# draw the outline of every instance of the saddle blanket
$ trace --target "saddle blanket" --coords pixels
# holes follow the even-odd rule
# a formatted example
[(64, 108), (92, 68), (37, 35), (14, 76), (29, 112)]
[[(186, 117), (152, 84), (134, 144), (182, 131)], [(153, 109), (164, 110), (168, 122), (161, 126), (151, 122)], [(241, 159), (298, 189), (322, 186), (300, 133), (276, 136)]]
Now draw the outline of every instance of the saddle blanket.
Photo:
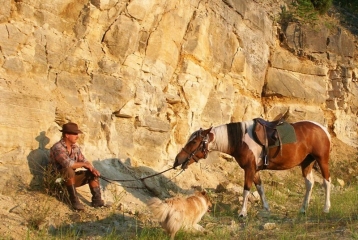
[[(295, 131), (293, 127), (290, 123), (284, 122), (283, 123), (277, 126), (278, 135), (280, 136), (282, 145), (290, 143), (294, 143), (297, 141)], [(269, 148), (278, 147), (280, 144), (278, 139), (277, 139), (274, 145), (270, 145)]]

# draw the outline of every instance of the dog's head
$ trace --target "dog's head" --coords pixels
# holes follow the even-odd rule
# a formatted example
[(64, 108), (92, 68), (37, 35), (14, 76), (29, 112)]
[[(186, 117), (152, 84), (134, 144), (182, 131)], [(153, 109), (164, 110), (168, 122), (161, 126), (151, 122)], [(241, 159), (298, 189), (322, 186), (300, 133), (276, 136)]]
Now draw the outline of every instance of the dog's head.
[(206, 191), (198, 191), (194, 194), (197, 196), (205, 200), (208, 210), (207, 208), (208, 213), (209, 212), (211, 211), (212, 205), (210, 198), (207, 193)]

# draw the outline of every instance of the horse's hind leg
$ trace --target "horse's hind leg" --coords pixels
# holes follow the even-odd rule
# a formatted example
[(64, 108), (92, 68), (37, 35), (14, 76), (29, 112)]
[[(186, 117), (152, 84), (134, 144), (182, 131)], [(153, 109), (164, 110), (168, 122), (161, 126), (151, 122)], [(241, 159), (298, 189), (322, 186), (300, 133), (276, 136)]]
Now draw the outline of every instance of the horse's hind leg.
[(269, 207), (269, 205), (266, 199), (264, 188), (260, 178), (259, 172), (256, 172), (254, 180), (254, 183), (259, 194), (264, 208), (265, 209), (268, 211), (270, 210)]
[(323, 212), (324, 211), (325, 213), (329, 213), (330, 207), (331, 206), (330, 201), (330, 192), (331, 188), (330, 177), (329, 180), (324, 179), (323, 184), (324, 187), (326, 192), (325, 203)]
[(300, 210), (300, 212), (305, 213), (308, 207), (310, 200), (312, 191), (314, 184), (314, 180), (312, 170), (310, 173), (305, 176), (305, 181), (306, 191), (304, 199), (302, 206)]
[[(331, 183), (331, 179), (330, 177), (328, 160), (324, 161), (317, 161), (321, 171), (323, 179), (323, 185), (325, 189), (325, 203), (323, 211), (326, 213), (328, 213), (330, 209), (331, 204), (330, 201)], [(327, 157), (323, 159), (329, 159), (329, 157)]]
[[(314, 185), (314, 179), (312, 169), (315, 158), (309, 155), (301, 165), (303, 177), (305, 178), (306, 192), (302, 206), (300, 210), (303, 213), (305, 213), (308, 207), (312, 191), (312, 189)], [(330, 178), (328, 167), (328, 161), (324, 162), (324, 165), (321, 159), (323, 158), (317, 157), (316, 156), (316, 160), (319, 166), (322, 173), (323, 179), (324, 177), (323, 184), (323, 185), (325, 189), (325, 203), (323, 211), (328, 214), (331, 204), (330, 203), (330, 191), (331, 187)]]
[(322, 138), (321, 139), (320, 144), (316, 145), (312, 154), (315, 158), (320, 168), (323, 179), (323, 185), (325, 189), (325, 203), (323, 211), (328, 214), (330, 207), (330, 201), (331, 181), (329, 169), (329, 164), (330, 144), (330, 140), (328, 135), (326, 139)]
[(309, 155), (301, 165), (303, 177), (305, 178), (305, 181), (306, 191), (302, 206), (300, 210), (300, 212), (305, 213), (308, 207), (310, 200), (312, 191), (314, 184), (314, 178), (312, 170), (314, 158), (313, 158), (310, 156)]

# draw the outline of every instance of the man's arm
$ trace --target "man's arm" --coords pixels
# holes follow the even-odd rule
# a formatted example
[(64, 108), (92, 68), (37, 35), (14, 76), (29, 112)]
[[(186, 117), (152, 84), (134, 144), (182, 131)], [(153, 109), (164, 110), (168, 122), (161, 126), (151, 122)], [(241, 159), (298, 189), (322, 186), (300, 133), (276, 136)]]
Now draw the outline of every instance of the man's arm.
[(96, 176), (98, 177), (100, 176), (100, 172), (94, 168), (94, 166), (88, 161), (84, 161), (86, 162), (76, 162), (72, 164), (74, 165), (70, 166), (74, 169), (80, 168), (82, 167), (87, 169), (91, 172)]
[(101, 176), (100, 175), (100, 172), (94, 168), (94, 166), (86, 159), (82, 153), (80, 148), (77, 145), (77, 150), (76, 148), (77, 154), (77, 161), (73, 163), (72, 168), (76, 169), (77, 168), (83, 167), (87, 169), (91, 172), (97, 177)]

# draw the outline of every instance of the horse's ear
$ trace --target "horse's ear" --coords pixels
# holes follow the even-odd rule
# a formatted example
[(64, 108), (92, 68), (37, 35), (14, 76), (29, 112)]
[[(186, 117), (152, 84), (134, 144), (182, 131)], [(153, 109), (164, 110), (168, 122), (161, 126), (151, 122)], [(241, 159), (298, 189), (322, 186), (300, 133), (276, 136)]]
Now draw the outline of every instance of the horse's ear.
[(212, 127), (210, 127), (210, 128), (205, 130), (204, 132), (203, 130), (203, 134), (204, 136), (208, 135), (209, 137), (209, 142), (211, 142), (214, 138), (214, 134), (212, 133), (211, 132)]
[(212, 128), (211, 126), (210, 128), (203, 131), (204, 134), (202, 135), (206, 135), (209, 134)]

